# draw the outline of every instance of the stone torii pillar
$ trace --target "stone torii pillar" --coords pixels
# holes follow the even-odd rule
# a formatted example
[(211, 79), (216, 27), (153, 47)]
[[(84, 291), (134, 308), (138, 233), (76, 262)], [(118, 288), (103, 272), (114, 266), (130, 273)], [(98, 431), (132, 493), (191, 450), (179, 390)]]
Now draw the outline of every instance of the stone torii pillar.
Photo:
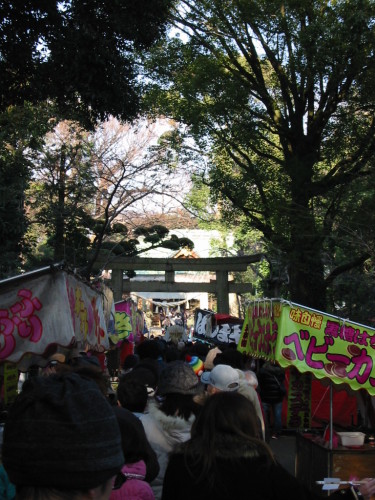
[(216, 270), (216, 280), (217, 302), (217, 310), (225, 314), (229, 314), (229, 288), (228, 275), (228, 271)]
[(117, 302), (121, 301), (122, 297), (123, 287), (123, 270), (121, 269), (113, 269), (111, 275), (111, 286), (113, 290), (114, 301)]

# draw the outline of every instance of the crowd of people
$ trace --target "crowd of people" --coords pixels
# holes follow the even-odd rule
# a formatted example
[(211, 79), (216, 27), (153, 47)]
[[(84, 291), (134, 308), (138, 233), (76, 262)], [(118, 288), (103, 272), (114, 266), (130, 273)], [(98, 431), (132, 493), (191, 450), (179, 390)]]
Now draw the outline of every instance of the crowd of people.
[[(280, 437), (282, 432), (281, 409), (286, 390), (283, 369), (271, 363), (265, 363), (255, 372), (252, 362), (231, 346), (217, 348), (202, 342), (187, 342), (175, 324), (166, 338), (146, 339), (124, 360), (116, 391), (111, 386), (108, 375), (96, 358), (82, 353), (70, 362), (55, 354), (43, 369), (25, 381), (15, 402), (11, 407), (4, 427), (0, 476), (0, 498), (8, 500), (109, 500), (182, 500), (190, 498), (223, 500), (234, 498), (248, 498), (254, 500), (288, 499), (299, 500), (321, 498), (308, 489), (278, 463), (269, 445), (270, 439)], [(371, 498), (375, 493), (375, 479), (364, 478), (356, 489), (351, 485), (332, 494), (331, 498)]]

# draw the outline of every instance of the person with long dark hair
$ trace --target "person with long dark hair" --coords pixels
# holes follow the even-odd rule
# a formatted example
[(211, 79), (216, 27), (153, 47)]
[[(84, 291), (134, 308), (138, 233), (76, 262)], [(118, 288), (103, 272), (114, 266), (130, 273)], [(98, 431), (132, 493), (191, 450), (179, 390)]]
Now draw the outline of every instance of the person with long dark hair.
[[(253, 404), (244, 396), (236, 392), (220, 392), (208, 397), (192, 426), (191, 439), (180, 445), (170, 456), (163, 484), (162, 500), (212, 499), (217, 500), (241, 499), (262, 500), (314, 500), (320, 498), (312, 493), (276, 461), (270, 448), (261, 438)], [(375, 479), (364, 481), (360, 488), (361, 495), (368, 500), (375, 491)], [(356, 493), (351, 487), (344, 491), (336, 492), (330, 497), (343, 499), (356, 498)]]

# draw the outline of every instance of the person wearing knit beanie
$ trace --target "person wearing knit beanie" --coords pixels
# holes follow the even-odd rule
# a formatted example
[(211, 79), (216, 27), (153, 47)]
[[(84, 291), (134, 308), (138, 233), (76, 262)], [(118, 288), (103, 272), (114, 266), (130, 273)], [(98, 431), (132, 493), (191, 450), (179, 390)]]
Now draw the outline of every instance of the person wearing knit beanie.
[(160, 396), (164, 396), (171, 394), (191, 395), (193, 396), (203, 391), (203, 387), (193, 369), (189, 364), (181, 360), (177, 360), (166, 364), (160, 375), (157, 393)]
[(101, 392), (95, 382), (75, 373), (67, 373), (41, 377), (35, 377), (26, 381), (21, 392), (12, 406), (5, 424), (2, 454), (4, 467), (17, 490), (17, 500), (32, 500), (36, 498), (52, 500), (66, 499), (75, 500), (94, 499), (107, 500), (111, 492), (114, 478), (120, 470), (124, 463), (119, 426), (113, 409)]
[(185, 361), (193, 368), (195, 374), (199, 377), (201, 376), (204, 370), (204, 365), (202, 360), (197, 356), (186, 355), (185, 357)]

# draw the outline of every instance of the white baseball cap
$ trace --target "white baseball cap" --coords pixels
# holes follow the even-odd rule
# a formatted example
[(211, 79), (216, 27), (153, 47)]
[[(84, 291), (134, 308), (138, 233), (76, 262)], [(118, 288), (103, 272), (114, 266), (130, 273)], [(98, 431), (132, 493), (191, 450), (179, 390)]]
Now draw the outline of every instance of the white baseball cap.
[(222, 365), (218, 364), (211, 371), (207, 371), (202, 374), (200, 379), (203, 384), (210, 385), (222, 391), (234, 391), (238, 390), (239, 386), (239, 374), (235, 369), (228, 365)]

